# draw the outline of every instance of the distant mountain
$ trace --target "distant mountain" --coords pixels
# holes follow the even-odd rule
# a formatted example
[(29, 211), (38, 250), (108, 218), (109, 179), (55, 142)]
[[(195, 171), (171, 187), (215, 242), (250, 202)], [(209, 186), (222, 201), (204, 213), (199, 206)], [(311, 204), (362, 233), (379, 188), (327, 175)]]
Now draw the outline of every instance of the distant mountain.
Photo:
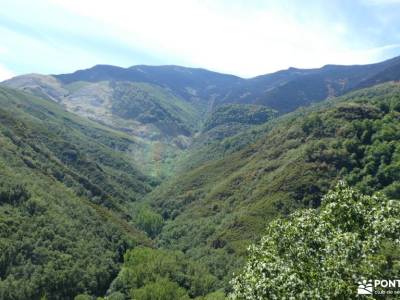
[(26, 89), (33, 89), (33, 83), (36, 89), (44, 93), (48, 93), (51, 98), (57, 99), (61, 96), (68, 97), (72, 90), (64, 88), (73, 85), (75, 90), (80, 88), (74, 83), (81, 82), (95, 83), (106, 82), (130, 82), (151, 84), (165, 89), (170, 93), (203, 111), (208, 111), (217, 106), (224, 103), (239, 103), (264, 105), (283, 113), (290, 112), (300, 106), (306, 106), (312, 103), (343, 94), (351, 90), (367, 87), (379, 83), (400, 79), (400, 56), (377, 64), (344, 66), (338, 65), (327, 65), (321, 68), (313, 69), (303, 69), (291, 68), (273, 73), (245, 79), (232, 75), (218, 73), (198, 68), (189, 68), (171, 65), (163, 66), (152, 66), (140, 65), (124, 68), (108, 65), (97, 65), (91, 68), (68, 74), (53, 75), (41, 80), (38, 75), (26, 75), (8, 80), (3, 83), (12, 87)]
[(61, 104), (70, 111), (83, 115), (124, 131), (134, 131), (134, 135), (151, 138), (156, 134), (161, 134), (165, 136), (190, 135), (196, 129), (199, 116), (197, 111), (185, 101), (175, 95), (168, 90), (149, 82), (138, 81), (114, 80), (107, 80), (101, 76), (104, 72), (89, 72), (90, 76), (94, 76), (99, 80), (91, 80), (87, 78), (83, 81), (69, 81), (65, 84), (54, 76), (34, 74), (19, 76), (4, 82), (7, 86), (29, 92), (37, 96), (53, 100)]
[(283, 113), (292, 111), (301, 106), (305, 106), (332, 97), (341, 95), (351, 90), (367, 87), (379, 83), (400, 79), (400, 58), (398, 57), (377, 64), (344, 66), (338, 65), (329, 65), (316, 69), (303, 69), (291, 68), (273, 73), (245, 79), (230, 75), (222, 74), (201, 69), (187, 68), (176, 66), (134, 66), (126, 69), (112, 66), (99, 65), (90, 69), (78, 71), (71, 74), (55, 75), (62, 83), (70, 83), (76, 81), (86, 81), (95, 82), (107, 80), (116, 81), (127, 81), (152, 83), (167, 89), (189, 102), (212, 108), (224, 103), (239, 103), (264, 105)]
[(144, 82), (154, 84), (170, 90), (179, 96), (190, 102), (195, 102), (209, 97), (213, 94), (223, 94), (225, 90), (242, 82), (242, 79), (236, 76), (218, 73), (198, 68), (189, 68), (178, 66), (151, 66), (141, 65), (124, 68), (106, 65), (98, 65), (89, 69), (77, 71), (71, 74), (54, 75), (54, 77), (61, 81), (62, 83), (67, 84), (78, 81), (98, 82), (101, 81), (119, 81)]
[(48, 99), (58, 103), (67, 110), (84, 117), (98, 122), (108, 127), (126, 134), (141, 142), (145, 147), (135, 148), (135, 159), (140, 161), (141, 168), (152, 175), (161, 176), (168, 174), (169, 158), (190, 144), (192, 136), (200, 129), (202, 116), (206, 108), (202, 108), (186, 101), (171, 90), (152, 83), (127, 81), (75, 81), (65, 84), (54, 76), (35, 74), (28, 74), (5, 81), (2, 85), (21, 90), (44, 99)]
[[(219, 107), (231, 104), (258, 105), (274, 110), (281, 115), (323, 100), (338, 96), (350, 91), (371, 86), (376, 84), (400, 79), (400, 56), (380, 63), (365, 65), (342, 66), (338, 65), (329, 65), (316, 69), (302, 69), (292, 68), (248, 79), (244, 79), (236, 76), (209, 71), (204, 69), (175, 66), (149, 66), (141, 65), (124, 68), (107, 65), (98, 65), (88, 69), (80, 70), (70, 74), (50, 75), (31, 74), (19, 76), (3, 82), (2, 85), (22, 90), (43, 98), (50, 99), (61, 104), (65, 109), (117, 130), (124, 132), (147, 143), (149, 149), (157, 149), (154, 155), (145, 155), (145, 151), (137, 155), (149, 169), (154, 170), (152, 166), (153, 158), (157, 157), (158, 174), (169, 175), (171, 166), (172, 158), (193, 143), (195, 136), (197, 138)], [(229, 135), (253, 124), (243, 125), (226, 128), (220, 127), (205, 138)]]
[(327, 65), (318, 69), (300, 69), (292, 68), (274, 73), (260, 76), (254, 78), (248, 79), (244, 85), (239, 88), (234, 89), (230, 96), (222, 100), (222, 102), (249, 103), (265, 105), (282, 113), (290, 112), (301, 106), (306, 106), (332, 97), (339, 96), (349, 91), (367, 87), (380, 83), (396, 80), (400, 80), (400, 56), (380, 63), (365, 65), (342, 66), (340, 65)]
[[(382, 193), (391, 199), (400, 199), (400, 83), (400, 57), (380, 63), (361, 66), (340, 66), (328, 65), (318, 69), (290, 69), (249, 79), (197, 69), (174, 66), (136, 66), (129, 68), (101, 66), (62, 75), (27, 74), (1, 83), (0, 92), (0, 299), (85, 299), (101, 297), (112, 299), (224, 299), (231, 286), (228, 279), (243, 265), (246, 249), (264, 234), (266, 225), (276, 217), (285, 216), (300, 208), (319, 208), (322, 195), (339, 180), (343, 179), (366, 194)], [(398, 249), (387, 248), (388, 265), (398, 266)]]

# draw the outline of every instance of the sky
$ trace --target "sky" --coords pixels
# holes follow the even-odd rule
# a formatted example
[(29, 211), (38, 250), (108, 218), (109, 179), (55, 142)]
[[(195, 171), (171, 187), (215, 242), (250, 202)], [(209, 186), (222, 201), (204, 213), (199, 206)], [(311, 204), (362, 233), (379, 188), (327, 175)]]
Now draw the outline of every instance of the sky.
[(400, 0), (281, 0), (277, 1), (245, 0), (109, 0), (0, 0), (0, 80), (27, 73), (60, 74), (90, 67), (97, 64), (107, 64), (125, 67), (140, 64), (159, 65), (170, 64), (204, 68), (245, 77), (250, 77), (292, 67), (305, 68), (321, 67), (326, 64), (363, 64), (376, 62), (400, 55)]

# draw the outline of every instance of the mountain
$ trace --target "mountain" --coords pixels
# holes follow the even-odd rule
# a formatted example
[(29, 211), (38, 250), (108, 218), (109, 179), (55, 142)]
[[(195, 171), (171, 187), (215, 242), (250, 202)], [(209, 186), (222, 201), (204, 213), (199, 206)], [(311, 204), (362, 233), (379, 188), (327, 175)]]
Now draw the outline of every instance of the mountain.
[(119, 81), (101, 81), (97, 82), (81, 81), (64, 84), (54, 77), (36, 74), (30, 74), (17, 77), (3, 83), (7, 86), (19, 89), (39, 97), (57, 102), (69, 111), (102, 124), (114, 130), (125, 133), (134, 139), (143, 146), (135, 148), (135, 156), (141, 169), (148, 174), (162, 177), (168, 174), (168, 161), (182, 149), (186, 148), (195, 132), (199, 130), (202, 111), (166, 89), (150, 83)]
[(376, 84), (399, 79), (400, 58), (398, 57), (380, 63), (365, 65), (342, 66), (338, 65), (327, 65), (318, 69), (303, 69), (291, 68), (270, 74), (263, 75), (248, 79), (240, 78), (232, 75), (222, 74), (201, 69), (187, 68), (176, 66), (134, 66), (126, 69), (112, 66), (99, 65), (90, 69), (78, 71), (71, 74), (55, 75), (62, 83), (70, 83), (80, 81), (98, 82), (103, 81), (123, 81), (144, 82), (154, 84), (166, 88), (186, 100), (195, 103), (201, 102), (209, 106), (214, 107), (224, 103), (247, 103), (264, 105), (282, 112), (292, 111), (300, 106), (305, 106), (325, 99), (343, 94), (348, 91), (363, 87), (371, 86)]
[(124, 68), (107, 65), (99, 65), (69, 74), (51, 75), (42, 75), (34, 74), (18, 76), (2, 83), (7, 86), (31, 92), (38, 96), (45, 97), (61, 103), (69, 110), (112, 126), (121, 130), (130, 131), (133, 135), (151, 140), (163, 141), (178, 138), (173, 144), (179, 147), (187, 146), (188, 138), (201, 129), (201, 125), (213, 110), (222, 104), (253, 104), (266, 106), (277, 111), (281, 114), (293, 111), (299, 107), (308, 105), (358, 89), (389, 81), (399, 80), (400, 72), (400, 56), (380, 63), (365, 65), (342, 66), (338, 65), (327, 65), (318, 69), (302, 69), (292, 68), (248, 79), (244, 79), (236, 76), (209, 71), (204, 69), (175, 66), (149, 66), (141, 65)]
[(141, 65), (125, 68), (103, 65), (97, 65), (90, 69), (77, 71), (71, 74), (54, 75), (61, 83), (67, 84), (78, 81), (98, 82), (101, 81), (119, 81), (144, 82), (157, 85), (168, 89), (188, 101), (195, 103), (210, 97), (213, 94), (220, 94), (229, 87), (234, 86), (242, 81), (242, 79), (233, 75), (228, 75), (197, 68), (189, 68), (178, 66), (149, 66)]
[(365, 65), (342, 66), (340, 65), (327, 65), (318, 69), (300, 69), (292, 68), (274, 73), (260, 76), (247, 80), (245, 86), (233, 91), (233, 97), (225, 98), (232, 102), (260, 104), (277, 110), (282, 113), (290, 112), (301, 106), (306, 106), (332, 97), (339, 96), (349, 91), (372, 86), (376, 84), (400, 79), (399, 75), (400, 69), (400, 56), (380, 63)]
[(52, 299), (70, 299), (72, 295), (86, 292), (95, 295), (103, 295), (118, 272), (125, 250), (141, 245), (151, 246), (152, 242), (144, 233), (135, 227), (130, 206), (157, 185), (155, 181), (141, 173), (130, 156), (130, 147), (140, 147), (135, 141), (125, 135), (67, 112), (53, 101), (45, 100), (8, 88), (0, 87), (0, 252), (0, 299), (37, 299), (47, 296)]
[[(382, 63), (360, 66), (340, 66), (328, 65), (318, 69), (290, 69), (249, 79), (197, 69), (174, 66), (138, 66), (123, 68), (102, 65), (70, 74), (56, 75), (27, 74), (0, 84), (0, 299), (91, 299), (102, 296), (106, 299), (175, 299), (222, 300), (231, 289), (230, 280), (245, 263), (246, 249), (264, 235), (266, 226), (277, 218), (286, 218), (293, 212), (306, 208), (319, 210), (322, 197), (341, 179), (368, 196), (381, 192), (389, 199), (400, 200), (400, 112), (399, 57)], [(397, 265), (398, 253), (389, 257)]]
[(146, 83), (119, 81), (78, 81), (64, 85), (56, 77), (34, 74), (20, 76), (5, 82), (7, 86), (24, 90), (38, 96), (53, 100), (61, 104), (68, 110), (102, 122), (110, 126), (126, 131), (132, 131), (137, 136), (153, 138), (146, 131), (156, 130), (166, 136), (189, 135), (197, 126), (198, 113), (189, 105), (166, 90), (152, 84)]
[(212, 159), (220, 158), (229, 153), (237, 151), (256, 139), (263, 130), (265, 125), (268, 126), (274, 122), (277, 118), (277, 112), (260, 105), (244, 104), (225, 104), (218, 107), (211, 113), (204, 123), (202, 130), (193, 138), (190, 145), (175, 161), (175, 172), (180, 171), (187, 171)]
[[(238, 147), (244, 135), (240, 134), (221, 142), (208, 145), (208, 151), (204, 149), (189, 156), (187, 161), (198, 161), (166, 181), (145, 197), (146, 201), (167, 220), (158, 240), (158, 246), (185, 252), (190, 257), (207, 265), (223, 286), (227, 286), (231, 275), (241, 263), (248, 245), (259, 238), (265, 227), (271, 220), (281, 215), (285, 216), (301, 207), (319, 208), (321, 198), (339, 179), (343, 179), (367, 194), (383, 191), (391, 199), (400, 199), (400, 146), (399, 142), (400, 98), (400, 85), (396, 82), (354, 92), (340, 98), (336, 98), (311, 108), (286, 115), (260, 126), (252, 139)], [(213, 152), (213, 155), (199, 160), (196, 155)], [(231, 144), (234, 150), (227, 150)]]
[(62, 83), (70, 83), (76, 81), (86, 81), (95, 82), (107, 80), (120, 81), (146, 82), (167, 88), (188, 101), (195, 102), (202, 101), (214, 107), (224, 103), (250, 103), (264, 105), (282, 112), (292, 111), (298, 107), (308, 105), (312, 102), (316, 102), (345, 93), (351, 90), (370, 86), (388, 81), (399, 80), (400, 56), (380, 63), (365, 65), (352, 65), (348, 66), (334, 65), (327, 65), (318, 69), (303, 69), (291, 68), (273, 73), (245, 79), (230, 75), (213, 72), (203, 69), (186, 68), (177, 66), (134, 66), (126, 69), (102, 65), (70, 74), (55, 75)]

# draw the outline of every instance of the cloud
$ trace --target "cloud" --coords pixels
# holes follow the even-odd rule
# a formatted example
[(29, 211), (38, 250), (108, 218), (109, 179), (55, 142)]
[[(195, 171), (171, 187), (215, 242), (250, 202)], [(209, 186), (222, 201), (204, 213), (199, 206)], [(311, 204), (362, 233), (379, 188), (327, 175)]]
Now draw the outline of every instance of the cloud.
[(315, 20), (298, 18), (295, 5), (245, 5), (246, 2), (234, 1), (205, 1), (181, 0), (157, 1), (153, 0), (143, 1), (129, 1), (119, 0), (109, 1), (51, 0), (51, 2), (69, 11), (98, 23), (112, 32), (115, 38), (126, 43), (131, 47), (163, 57), (168, 62), (175, 62), (214, 69), (246, 76), (252, 76), (292, 66), (303, 67), (315, 67), (328, 63), (349, 63), (360, 61), (360, 53), (363, 60), (371, 61), (370, 52), (347, 47), (346, 39), (350, 33), (345, 23), (323, 23), (321, 16), (316, 15)]
[(1, 65), (0, 66), (0, 81), (3, 81), (11, 78), (15, 76), (15, 74), (13, 72), (9, 70), (5, 67)]
[[(4, 45), (13, 50), (8, 55), (7, 65), (19, 72), (38, 72), (53, 73), (68, 72), (100, 63), (128, 66), (135, 64), (176, 64), (205, 68), (248, 77), (287, 68), (291, 66), (304, 68), (317, 67), (329, 63), (340, 64), (367, 63), (381, 60), (397, 49), (385, 48), (400, 42), (400, 38), (394, 38), (397, 32), (389, 32), (389, 28), (396, 28), (397, 15), (388, 18), (388, 13), (376, 15), (360, 4), (364, 0), (344, 2), (340, 0), (323, 2), (315, 0), (301, 2), (289, 0), (274, 1), (212, 0), (148, 0), (144, 1), (126, 0), (101, 1), (89, 0), (38, 0), (33, 5), (21, 0), (14, 0), (5, 12), (0, 13), (0, 34)], [(41, 17), (44, 10), (47, 17)], [(382, 34), (383, 28), (387, 34)]]
[(400, 4), (400, 0), (363, 0), (363, 3), (369, 5), (385, 5)]
[(6, 54), (8, 51), (7, 49), (1, 46), (0, 47), (0, 55)]

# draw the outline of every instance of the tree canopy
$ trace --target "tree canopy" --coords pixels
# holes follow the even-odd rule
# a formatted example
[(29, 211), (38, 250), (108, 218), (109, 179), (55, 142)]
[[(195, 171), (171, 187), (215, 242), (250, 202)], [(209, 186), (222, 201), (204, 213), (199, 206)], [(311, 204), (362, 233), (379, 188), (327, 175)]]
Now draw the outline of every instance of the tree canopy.
[(387, 278), (398, 278), (400, 271), (399, 257), (393, 257), (394, 249), (399, 250), (400, 207), (397, 201), (389, 200), (381, 195), (370, 196), (364, 195), (341, 182), (324, 197), (320, 210), (311, 209), (299, 210), (286, 219), (278, 219), (270, 223), (263, 238), (259, 244), (250, 246), (248, 260), (242, 272), (232, 280), (233, 290), (231, 299), (313, 299), (347, 299), (356, 297), (357, 281), (364, 279)]

